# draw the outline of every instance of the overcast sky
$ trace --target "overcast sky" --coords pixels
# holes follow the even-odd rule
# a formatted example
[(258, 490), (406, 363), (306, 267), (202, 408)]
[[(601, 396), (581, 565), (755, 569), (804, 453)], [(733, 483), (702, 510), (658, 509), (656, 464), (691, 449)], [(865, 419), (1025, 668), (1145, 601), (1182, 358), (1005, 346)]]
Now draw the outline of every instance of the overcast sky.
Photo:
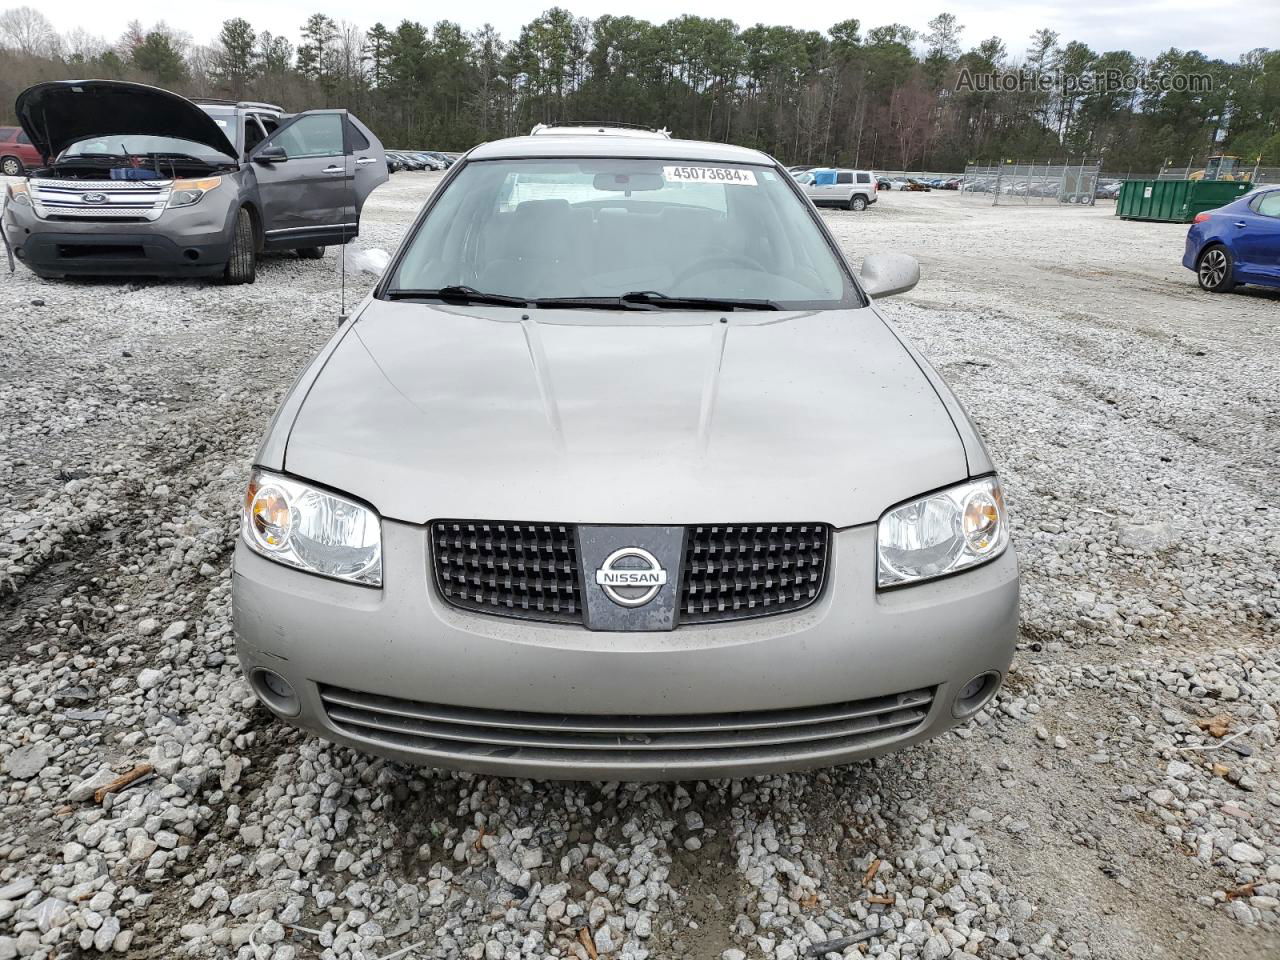
[[(744, 27), (759, 22), (823, 30), (843, 18), (856, 17), (865, 29), (896, 21), (923, 32), (929, 19), (944, 9), (955, 14), (965, 29), (961, 36), (965, 49), (992, 35), (1002, 37), (1011, 54), (1022, 55), (1030, 32), (1045, 25), (1061, 34), (1063, 40), (1081, 40), (1099, 52), (1122, 48), (1146, 56), (1174, 46), (1232, 60), (1253, 46), (1280, 44), (1280, 3), (1276, 0), (1242, 3), (1237, 0), (1145, 0), (1124, 4), (1084, 0), (1077, 2), (1013, 2), (1006, 0), (897, 0), (893, 4), (780, 3), (775, 0), (701, 0), (697, 5), (668, 0), (574, 0), (560, 4), (581, 17), (624, 13), (658, 22), (690, 13), (708, 17), (727, 17)], [(94, 0), (64, 0), (57, 4), (34, 4), (62, 31), (80, 25), (114, 39), (126, 20), (136, 15), (146, 23), (161, 18), (205, 44), (213, 38), (222, 19), (241, 15), (256, 27), (295, 38), (306, 16), (317, 11), (367, 27), (378, 20), (390, 27), (409, 17), (429, 24), (447, 17), (469, 30), (491, 21), (507, 39), (513, 39), (523, 24), (554, 4), (545, 0), (492, 0), (479, 4), (416, 4), (382, 0), (264, 0), (220, 0), (216, 3), (144, 4), (135, 9)], [(32, 0), (0, 0), (0, 9)]]

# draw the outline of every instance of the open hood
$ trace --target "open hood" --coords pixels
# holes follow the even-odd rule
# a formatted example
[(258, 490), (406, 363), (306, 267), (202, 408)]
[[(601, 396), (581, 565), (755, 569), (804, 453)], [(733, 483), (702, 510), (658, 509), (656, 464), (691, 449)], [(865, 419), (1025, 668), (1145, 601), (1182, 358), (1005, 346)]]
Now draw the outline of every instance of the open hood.
[(237, 160), (236, 149), (213, 119), (192, 101), (163, 89), (131, 82), (102, 80), (71, 80), (41, 83), (25, 89), (16, 99), (15, 112), (23, 129), (47, 162), (77, 141), (107, 135), (144, 135), (180, 138), (201, 144)]

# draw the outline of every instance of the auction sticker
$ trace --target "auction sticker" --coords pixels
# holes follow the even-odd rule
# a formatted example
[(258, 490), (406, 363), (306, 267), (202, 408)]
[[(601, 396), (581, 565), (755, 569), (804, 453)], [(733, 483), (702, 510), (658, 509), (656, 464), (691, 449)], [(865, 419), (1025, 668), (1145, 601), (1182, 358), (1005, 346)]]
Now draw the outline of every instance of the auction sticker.
[(663, 177), (668, 181), (698, 183), (721, 183), (729, 185), (742, 185), (757, 186), (754, 171), (737, 168), (708, 166), (663, 166)]

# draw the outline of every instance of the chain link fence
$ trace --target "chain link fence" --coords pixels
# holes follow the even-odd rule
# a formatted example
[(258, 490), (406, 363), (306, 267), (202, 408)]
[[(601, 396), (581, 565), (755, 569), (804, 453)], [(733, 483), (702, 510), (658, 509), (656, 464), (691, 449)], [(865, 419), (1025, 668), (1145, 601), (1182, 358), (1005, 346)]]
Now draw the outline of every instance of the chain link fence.
[[(959, 190), (965, 197), (998, 205), (1094, 204), (1098, 201), (1115, 200), (1123, 183), (1128, 180), (1199, 179), (1205, 175), (1206, 163), (1177, 167), (1167, 165), (1159, 170), (1103, 170), (1099, 160), (1080, 161), (1016, 162), (968, 164), (963, 172), (924, 170), (875, 170), (883, 188), (908, 189)], [(1280, 183), (1280, 167), (1236, 167), (1230, 171), (1232, 180), (1246, 179), (1259, 185)]]
[(967, 197), (987, 200), (994, 205), (1043, 205), (1060, 204), (1093, 205), (1099, 185), (1100, 166), (1098, 161), (1083, 160), (1072, 162), (1009, 162), (994, 164), (970, 164), (966, 168), (959, 190)]
[[(1194, 161), (1186, 165), (1174, 165), (1166, 163), (1157, 174), (1148, 179), (1169, 180), (1200, 179), (1239, 181), (1247, 181), (1256, 184), (1271, 184), (1280, 183), (1280, 167), (1267, 167), (1256, 164), (1249, 164), (1233, 157), (1211, 157), (1198, 162)], [(1124, 179), (1141, 179), (1135, 176)]]

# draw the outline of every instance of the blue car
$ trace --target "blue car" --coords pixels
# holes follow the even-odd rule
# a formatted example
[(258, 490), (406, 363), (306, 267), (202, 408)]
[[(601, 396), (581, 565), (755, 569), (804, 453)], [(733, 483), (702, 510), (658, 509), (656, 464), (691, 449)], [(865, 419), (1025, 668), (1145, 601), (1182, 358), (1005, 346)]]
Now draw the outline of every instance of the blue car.
[(1227, 293), (1240, 283), (1280, 287), (1280, 186), (1256, 190), (1218, 209), (1198, 214), (1188, 232), (1182, 265), (1196, 272), (1200, 286), (1208, 292)]

